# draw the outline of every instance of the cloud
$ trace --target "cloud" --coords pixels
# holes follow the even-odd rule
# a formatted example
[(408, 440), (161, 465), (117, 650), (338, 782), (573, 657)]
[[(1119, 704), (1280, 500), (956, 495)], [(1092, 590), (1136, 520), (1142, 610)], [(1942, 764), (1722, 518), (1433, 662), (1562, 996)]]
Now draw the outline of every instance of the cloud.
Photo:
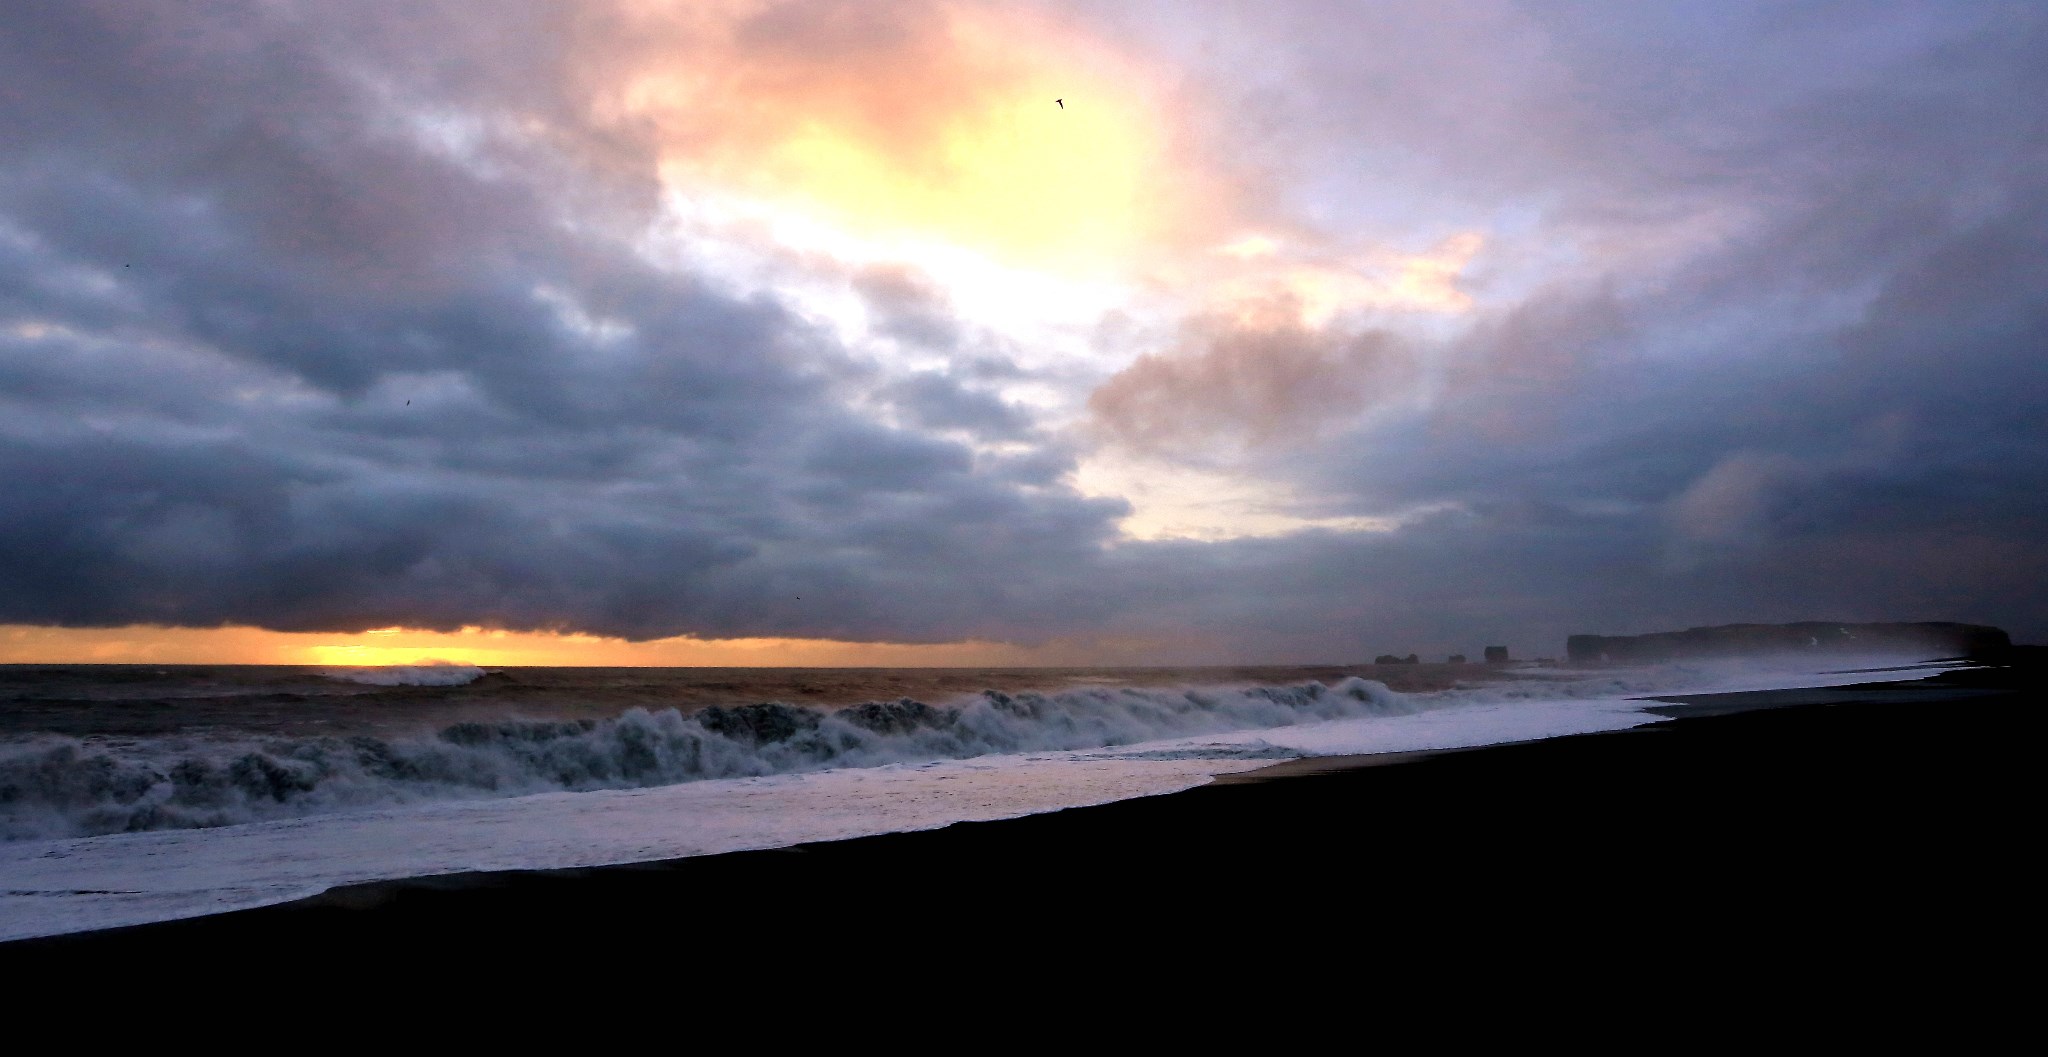
[[(1291, 62), (1255, 99), (1274, 164), (1299, 173), (1371, 171), (1374, 191), (1327, 205), (1365, 230), (1426, 231), (1417, 220), (1492, 216), (1486, 249), (1460, 281), (1476, 300), (1469, 326), (1445, 335), (1396, 329), (1424, 379), (1410, 401), (1352, 421), (1332, 413), (1321, 438), (1249, 464), (1326, 515), (1377, 516), (1436, 505), (1459, 514), (1351, 544), (1376, 557), (1358, 587), (1419, 610), (1448, 607), (1476, 568), (1493, 570), (1502, 609), (1531, 605), (1527, 619), (1622, 630), (1831, 614), (2004, 622), (2023, 638), (2048, 634), (2039, 592), (1994, 579), (2041, 567), (2044, 520), (2041, 347), (2044, 136), (2020, 101), (2042, 91), (2042, 20), (2018, 7), (1891, 9), (1851, 30), (1818, 8), (1801, 14), (1740, 5), (1629, 11), (1611, 22), (1553, 7), (1450, 7), (1444, 16), (1299, 4), (1235, 22), (1212, 38)], [(1256, 435), (1233, 422), (1262, 423), (1256, 381), (1233, 390), (1228, 357), (1141, 360), (1098, 396), (1165, 451), (1191, 437)], [(1231, 392), (1178, 424), (1165, 394)], [(1469, 548), (1424, 560), (1452, 526)]]
[(1812, 469), (1794, 458), (1776, 453), (1738, 452), (1722, 460), (1668, 503), (1674, 538), (1685, 545), (1704, 547), (1764, 543), (1773, 530), (1772, 522), (1783, 516), (1783, 508), (1814, 473)]
[(844, 4), (835, 0), (799, 0), (787, 3), (601, 4), (569, 55), (599, 127), (642, 139), (659, 155), (662, 178), (684, 195), (720, 190), (758, 196), (868, 238), (936, 238), (1017, 259), (1077, 263), (1159, 240), (1178, 241), (1203, 214), (1209, 191), (1201, 168), (1178, 166), (1174, 121), (1156, 71), (1101, 38), (1035, 15), (1024, 6), (975, 3)]
[[(453, 97), (417, 96), (410, 51), (374, 52), (333, 24), (224, 5), (153, 23), (80, 4), (9, 23), (6, 94), (59, 109), (66, 121), (14, 117), (0, 187), (7, 315), (0, 333), (0, 484), (11, 498), (0, 515), (0, 621), (88, 625), (145, 621), (342, 630), (387, 626), (579, 629), (623, 636), (787, 634), (912, 641), (1041, 634), (1058, 619), (1061, 588), (1001, 569), (1086, 567), (1121, 507), (1056, 485), (1066, 455), (1034, 444), (987, 458), (931, 429), (1030, 441), (1028, 420), (964, 375), (912, 374), (888, 390), (908, 413), (901, 428), (869, 419), (875, 366), (769, 289), (727, 293), (701, 275), (648, 264), (630, 238), (634, 216), (607, 189), (618, 173), (547, 137), (487, 136), (453, 151), (446, 113), (492, 116), (519, 99), (465, 97), (479, 81), (433, 84)], [(130, 123), (161, 133), (127, 138)]]
[(886, 392), (922, 426), (933, 429), (957, 429), (996, 439), (1022, 439), (1028, 437), (1034, 426), (1027, 412), (991, 393), (968, 388), (951, 377), (934, 372), (924, 372), (892, 384)]
[[(27, 8), (0, 25), (0, 496), (0, 623), (248, 625), (292, 630), (488, 626), (624, 635), (804, 636), (868, 642), (1051, 641), (1162, 661), (1339, 660), (1390, 652), (1555, 651), (1565, 635), (1756, 619), (1967, 619), (2048, 637), (2041, 583), (2047, 534), (2048, 145), (2034, 101), (2048, 94), (2048, 22), (2030, 5), (1834, 7), (1277, 4), (1200, 10), (964, 4), (498, 4), (206, 4), (152, 10), (85, 2)], [(1084, 458), (1112, 448), (1261, 486), (1277, 530), (1207, 541), (1121, 537), (1131, 500), (1076, 490)], [(1002, 271), (965, 296), (960, 270), (875, 247), (947, 235), (1022, 269), (1053, 259), (1109, 262), (1052, 274), (1116, 312), (1012, 334), (977, 306), (1017, 294)], [(772, 269), (741, 260), (805, 221), (862, 244), (778, 242)], [(1018, 317), (1068, 307), (1026, 298)]]
[(876, 319), (875, 330), (897, 340), (941, 350), (951, 350), (961, 342), (962, 330), (943, 292), (908, 268), (900, 265), (872, 265), (853, 277), (853, 287), (865, 299)]
[(1395, 339), (1383, 332), (1352, 334), (1305, 328), (1284, 311), (1258, 321), (1208, 320), (1191, 327), (1185, 341), (1192, 349), (1159, 355), (1143, 355), (1100, 387), (1088, 398), (1097, 428), (1112, 439), (1142, 450), (1202, 449), (1216, 442), (1253, 447), (1311, 440), (1333, 422), (1356, 417), (1375, 404), (1401, 395), (1414, 378), (1414, 367)]

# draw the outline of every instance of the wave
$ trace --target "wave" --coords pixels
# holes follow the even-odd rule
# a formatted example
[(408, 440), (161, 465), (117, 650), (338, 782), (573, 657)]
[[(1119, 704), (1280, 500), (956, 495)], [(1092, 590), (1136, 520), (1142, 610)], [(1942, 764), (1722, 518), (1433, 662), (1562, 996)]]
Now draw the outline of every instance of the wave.
[(329, 669), (322, 673), (327, 678), (373, 686), (430, 686), (437, 687), (466, 685), (484, 676), (487, 672), (473, 665), (448, 662), (431, 662), (427, 664), (368, 668)]
[[(163, 829), (198, 828), (431, 801), (658, 786), (695, 781), (940, 761), (1019, 752), (1103, 749), (1336, 720), (1415, 715), (1460, 706), (1503, 706), (1597, 699), (1643, 699), (1659, 693), (1712, 692), (1920, 677), (1925, 671), (1844, 666), (1827, 677), (1765, 665), (1686, 663), (1595, 671), (1529, 670), (1505, 679), (1439, 691), (1403, 693), (1363, 678), (1280, 686), (1183, 688), (1094, 687), (1008, 693), (992, 690), (936, 707), (908, 697), (830, 710), (775, 702), (696, 709), (633, 707), (609, 719), (531, 719), (458, 723), (423, 736), (117, 740), (48, 734), (0, 745), (0, 841)], [(1205, 755), (1306, 755), (1308, 751), (1239, 746), (1171, 747), (1171, 752)], [(483, 672), (467, 666), (434, 665), (348, 673), (452, 676)]]
[(108, 743), (49, 735), (0, 749), (0, 839), (15, 840), (213, 826), (425, 801), (663, 785), (692, 781), (967, 758), (1001, 753), (1102, 748), (1170, 738), (1369, 716), (1405, 715), (1453, 702), (1394, 692), (1379, 682), (1349, 678), (1332, 685), (1188, 689), (1088, 688), (1042, 693), (985, 691), (954, 706), (934, 706), (907, 697), (828, 711), (776, 702), (693, 711), (633, 709), (605, 720), (464, 722), (418, 738), (337, 737), (263, 740)]

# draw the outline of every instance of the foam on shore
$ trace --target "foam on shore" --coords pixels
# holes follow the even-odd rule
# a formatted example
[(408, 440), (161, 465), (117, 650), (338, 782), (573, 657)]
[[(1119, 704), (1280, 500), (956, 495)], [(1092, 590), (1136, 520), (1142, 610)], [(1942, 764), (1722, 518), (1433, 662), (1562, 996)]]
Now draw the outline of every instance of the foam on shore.
[(1644, 695), (1673, 685), (1698, 692), (1916, 679), (1927, 670), (1801, 672), (1749, 670), (1599, 673), (1588, 678), (1513, 683), (1460, 697), (1454, 692), (1273, 727), (1232, 729), (1088, 747), (1051, 746), (984, 755), (703, 780), (648, 788), (546, 793), (490, 801), (441, 802), (197, 830), (133, 833), (0, 844), (0, 940), (180, 918), (288, 901), (350, 883), (485, 870), (544, 869), (651, 861), (933, 828), (957, 822), (999, 819), (1179, 791), (1278, 760), (1470, 747), (1621, 729), (1662, 721)]

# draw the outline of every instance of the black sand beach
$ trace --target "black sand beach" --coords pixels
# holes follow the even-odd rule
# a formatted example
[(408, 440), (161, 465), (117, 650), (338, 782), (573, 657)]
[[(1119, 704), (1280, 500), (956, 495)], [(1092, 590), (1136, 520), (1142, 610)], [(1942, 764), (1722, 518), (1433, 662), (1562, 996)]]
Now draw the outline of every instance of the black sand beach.
[(349, 888), (295, 904), (178, 922), (0, 944), (0, 965), (16, 973), (94, 973), (110, 965), (176, 966), (201, 974), (268, 964), (361, 968), (383, 980), (426, 980), (445, 974), (648, 963), (694, 995), (760, 996), (761, 980), (798, 976), (804, 988), (898, 981), (979, 989), (1050, 960), (1066, 980), (1253, 970), (1280, 987), (1305, 975), (1364, 988), (1370, 980), (1563, 987), (1559, 971), (1638, 988), (1722, 978), (1741, 988), (1948, 986), (1986, 973), (1986, 954), (2018, 941), (2035, 905), (2036, 755), (2031, 719), (2044, 694), (2038, 665), (1960, 672), (1916, 683), (1671, 700), (1668, 722), (1628, 731), (1479, 749), (1284, 765), (1179, 794), (933, 831), (615, 868), (463, 876)]

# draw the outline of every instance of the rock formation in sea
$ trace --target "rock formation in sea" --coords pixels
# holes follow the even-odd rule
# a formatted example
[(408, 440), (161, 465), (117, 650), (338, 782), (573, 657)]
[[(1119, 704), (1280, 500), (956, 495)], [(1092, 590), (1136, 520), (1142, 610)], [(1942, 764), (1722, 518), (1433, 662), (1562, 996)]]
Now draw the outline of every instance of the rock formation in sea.
[(1753, 656), (1803, 652), (1838, 654), (1904, 654), (1926, 659), (1983, 655), (2011, 649), (2008, 633), (1992, 626), (1947, 622), (1857, 623), (1799, 622), (1782, 624), (1733, 624), (1630, 636), (1570, 635), (1567, 641), (1567, 658), (1574, 663), (1649, 663), (1683, 658)]

